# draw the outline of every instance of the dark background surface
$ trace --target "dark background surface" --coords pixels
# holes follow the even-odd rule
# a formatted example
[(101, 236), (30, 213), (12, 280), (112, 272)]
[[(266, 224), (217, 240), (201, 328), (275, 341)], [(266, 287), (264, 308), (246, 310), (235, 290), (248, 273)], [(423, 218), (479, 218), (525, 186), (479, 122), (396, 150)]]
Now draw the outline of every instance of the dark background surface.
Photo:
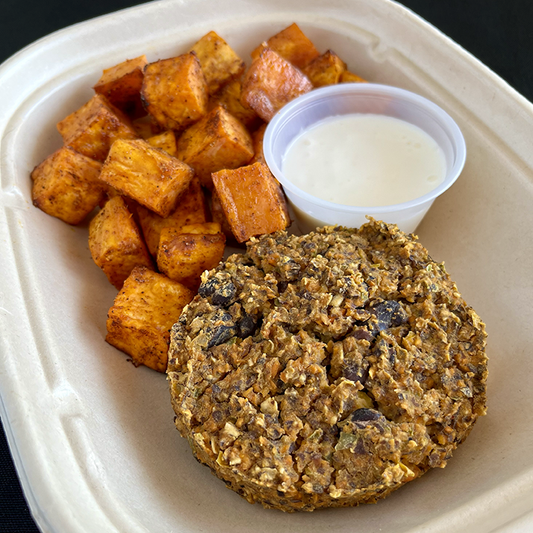
[[(527, 98), (533, 100), (533, 0), (404, 0), (400, 2), (420, 15), (461, 45), (493, 70)], [(12, 0), (0, 0), (0, 63), (25, 46), (52, 32), (75, 23), (142, 3), (138, 1), (116, 0), (67, 1), (63, 0), (27, 0), (23, 2)], [(0, 533), (21, 533), (38, 532), (29, 512), (19, 484), (2, 428), (0, 426)]]

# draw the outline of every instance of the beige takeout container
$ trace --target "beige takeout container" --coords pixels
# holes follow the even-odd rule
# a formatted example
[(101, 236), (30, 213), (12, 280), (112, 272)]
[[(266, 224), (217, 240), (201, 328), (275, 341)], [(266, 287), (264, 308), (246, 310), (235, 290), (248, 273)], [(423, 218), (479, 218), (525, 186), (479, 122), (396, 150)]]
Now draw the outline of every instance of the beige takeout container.
[[(0, 186), (0, 412), (28, 502), (41, 530), (52, 533), (105, 532), (320, 532), (498, 532), (533, 531), (533, 305), (533, 249), (531, 233), (533, 226), (533, 106), (464, 50), (408, 10), (388, 0), (258, 0), (227, 0), (223, 6), (214, 0), (169, 0), (145, 5), (90, 21), (51, 35), (19, 53), (0, 67), (0, 127), (1, 149)], [(194, 460), (187, 442), (175, 431), (165, 375), (131, 365), (124, 354), (104, 343), (106, 315), (116, 292), (90, 258), (86, 227), (72, 228), (32, 207), (29, 175), (34, 166), (62, 144), (54, 124), (88, 100), (103, 68), (145, 53), (150, 61), (181, 54), (206, 32), (216, 29), (245, 59), (256, 45), (295, 20), (322, 52), (331, 48), (348, 63), (349, 69), (369, 80), (406, 88), (434, 101), (452, 116), (464, 133), (469, 157), (460, 180), (436, 201), (417, 231), (421, 240), (436, 261), (443, 261), (462, 293), (488, 325), (490, 366), (488, 415), (480, 420), (444, 470), (434, 470), (375, 505), (290, 515), (248, 504)]]

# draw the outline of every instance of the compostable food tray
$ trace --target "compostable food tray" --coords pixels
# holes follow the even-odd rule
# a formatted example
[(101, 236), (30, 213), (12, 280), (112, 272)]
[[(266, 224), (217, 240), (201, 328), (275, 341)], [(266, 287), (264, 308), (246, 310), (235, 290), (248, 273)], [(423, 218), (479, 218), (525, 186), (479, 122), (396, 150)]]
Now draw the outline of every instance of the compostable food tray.
[[(39, 527), (47, 533), (110, 532), (292, 532), (347, 531), (442, 532), (530, 531), (533, 526), (533, 305), (533, 241), (530, 234), (533, 227), (533, 106), (477, 60), (410, 11), (389, 0), (262, 0), (256, 1), (170, 0), (143, 5), (67, 28), (29, 46), (0, 66), (0, 273), (0, 412), (25, 494)], [(400, 86), (432, 99), (454, 118), (465, 135), (468, 153), (465, 168), (457, 183), (436, 202), (416, 232), (435, 260), (443, 261), (462, 293), (487, 324), (489, 365), (488, 415), (480, 420), (444, 470), (432, 471), (376, 505), (289, 515), (248, 504), (194, 460), (187, 443), (175, 430), (165, 376), (131, 364), (126, 356), (104, 342), (106, 315), (116, 292), (91, 260), (87, 242), (87, 225), (73, 228), (31, 206), (31, 169), (62, 144), (54, 125), (89, 99), (102, 69), (146, 52), (150, 61), (183, 53), (201, 36), (214, 28), (245, 59), (256, 45), (295, 20), (322, 52), (330, 48), (347, 62), (349, 68), (370, 81)]]

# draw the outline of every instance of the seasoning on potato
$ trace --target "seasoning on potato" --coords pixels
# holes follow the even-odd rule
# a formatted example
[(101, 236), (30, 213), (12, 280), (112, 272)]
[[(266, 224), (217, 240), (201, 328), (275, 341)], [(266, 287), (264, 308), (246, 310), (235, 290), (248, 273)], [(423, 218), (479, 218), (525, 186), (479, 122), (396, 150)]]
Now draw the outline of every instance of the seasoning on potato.
[(90, 101), (58, 123), (57, 128), (63, 139), (65, 145), (70, 147), (88, 157), (103, 162), (107, 156), (112, 144), (118, 139), (136, 139), (137, 135), (129, 118), (117, 108), (110, 104), (104, 96), (96, 94)]
[(112, 145), (110, 152), (102, 168), (100, 179), (120, 192), (147, 207), (162, 217), (168, 216), (176, 207), (179, 197), (188, 187), (194, 174), (193, 170), (189, 166), (159, 149), (155, 148), (142, 139), (124, 141), (120, 140)]
[(207, 113), (208, 91), (207, 84), (199, 62), (193, 51), (177, 57), (158, 61), (149, 64), (145, 67), (144, 76), (141, 92), (141, 98), (148, 113), (164, 128), (180, 130), (188, 126), (198, 120)]
[(207, 222), (209, 216), (206, 199), (198, 178), (194, 177), (187, 190), (179, 196), (176, 209), (166, 217), (162, 217), (144, 206), (138, 206), (137, 213), (146, 243), (151, 254), (155, 258), (157, 255), (161, 230), (166, 227), (180, 228), (187, 225)]
[[(295, 22), (252, 49), (253, 63), (248, 67), (227, 41), (213, 30), (200, 37), (187, 52), (151, 62), (144, 54), (106, 68), (93, 87), (95, 96), (56, 124), (64, 145), (32, 171), (34, 204), (46, 213), (70, 224), (79, 224), (93, 214), (89, 226), (89, 248), (95, 264), (103, 270), (111, 284), (121, 292), (110, 312), (108, 342), (132, 356), (134, 363), (165, 371), (165, 341), (152, 331), (142, 342), (136, 327), (170, 328), (171, 323), (162, 322), (153, 302), (142, 300), (142, 287), (151, 287), (152, 292), (176, 283), (188, 287), (187, 300), (197, 289), (204, 271), (216, 267), (223, 257), (227, 241), (238, 247), (252, 237), (286, 228), (291, 223), (283, 191), (264, 163), (262, 144), (266, 123), (285, 103), (313, 88), (313, 82), (302, 72), (304, 68), (316, 84), (337, 83), (344, 63), (330, 51), (322, 55)], [(143, 307), (141, 324), (134, 325), (133, 317)], [(151, 353), (143, 342), (150, 337), (155, 347)]]
[(319, 56), (319, 52), (311, 41), (303, 32), (295, 22), (268, 39), (266, 42), (260, 44), (257, 48), (252, 51), (251, 55), (254, 60), (258, 58), (265, 48), (269, 48), (296, 67), (302, 69), (307, 66), (310, 62)]
[(171, 326), (178, 320), (184, 306), (192, 300), (194, 293), (183, 285), (145, 267), (135, 267), (127, 278), (108, 313), (106, 341), (120, 350), (130, 355), (135, 366), (144, 365), (164, 374), (167, 367), (167, 355)]
[(234, 169), (246, 164), (254, 155), (252, 139), (250, 134), (242, 123), (221, 106), (217, 106), (209, 112), (206, 116), (184, 131), (180, 137), (178, 144), (178, 157), (193, 168), (204, 187), (213, 189), (211, 174), (221, 169)]
[(343, 74), (346, 70), (346, 65), (342, 59), (335, 54), (332, 50), (328, 50), (326, 53), (319, 56), (309, 63), (303, 70), (304, 72), (316, 88), (339, 83)]
[(101, 163), (79, 153), (69, 147), (64, 146), (48, 157), (32, 171), (31, 176), (33, 181), (32, 194), (33, 204), (49, 215), (56, 217), (69, 224), (80, 224), (87, 216), (100, 202), (104, 196), (105, 186), (98, 178), (101, 170)]
[(215, 267), (222, 260), (224, 252), (226, 239), (218, 223), (214, 222), (188, 225), (180, 228), (164, 227), (161, 232), (157, 256), (157, 263), (159, 270), (170, 278), (183, 284), (191, 289), (196, 290), (200, 284), (200, 278), (202, 273)]
[(117, 289), (121, 289), (125, 280), (136, 266), (145, 266), (153, 269), (153, 263), (140, 232), (131, 213), (122, 197), (118, 195), (108, 200), (104, 206), (92, 220), (89, 227), (89, 247), (93, 260), (104, 272), (110, 281)]
[(227, 42), (214, 31), (211, 31), (194, 44), (191, 51), (195, 53), (199, 61), (206, 80), (209, 94), (214, 94), (231, 79), (237, 77), (244, 72), (246, 66), (244, 62), (227, 43)]
[(242, 88), (241, 102), (255, 111), (264, 121), (269, 122), (277, 111), (293, 99), (313, 89), (313, 83), (299, 70), (288, 61), (269, 48), (264, 48), (258, 58), (254, 60), (243, 81)]
[(93, 88), (97, 94), (101, 94), (107, 98), (110, 103), (118, 108), (132, 118), (137, 118), (146, 115), (146, 112), (142, 105), (140, 95), (144, 74), (144, 68), (148, 63), (145, 55), (138, 56), (140, 57), (125, 61), (108, 69), (104, 70), (103, 74)]
[(258, 162), (251, 165), (232, 170), (222, 170), (213, 174), (212, 178), (217, 195), (227, 220), (237, 241), (241, 243), (250, 239), (251, 237), (284, 229), (290, 225), (290, 219), (286, 203), (280, 187), (266, 165)]

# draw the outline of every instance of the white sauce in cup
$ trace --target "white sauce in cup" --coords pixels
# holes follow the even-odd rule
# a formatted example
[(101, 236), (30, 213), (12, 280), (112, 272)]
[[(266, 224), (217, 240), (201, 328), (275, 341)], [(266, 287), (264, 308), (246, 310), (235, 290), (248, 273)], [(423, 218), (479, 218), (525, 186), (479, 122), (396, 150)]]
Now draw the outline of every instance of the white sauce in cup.
[(434, 189), (443, 182), (446, 174), (446, 163), (443, 151), (432, 137), (416, 126), (396, 118), (374, 114), (347, 114), (322, 120), (296, 137), (288, 147), (282, 163), (282, 171), (287, 180), (308, 193), (322, 199), (340, 204), (356, 206), (384, 206), (405, 202), (424, 195)]

